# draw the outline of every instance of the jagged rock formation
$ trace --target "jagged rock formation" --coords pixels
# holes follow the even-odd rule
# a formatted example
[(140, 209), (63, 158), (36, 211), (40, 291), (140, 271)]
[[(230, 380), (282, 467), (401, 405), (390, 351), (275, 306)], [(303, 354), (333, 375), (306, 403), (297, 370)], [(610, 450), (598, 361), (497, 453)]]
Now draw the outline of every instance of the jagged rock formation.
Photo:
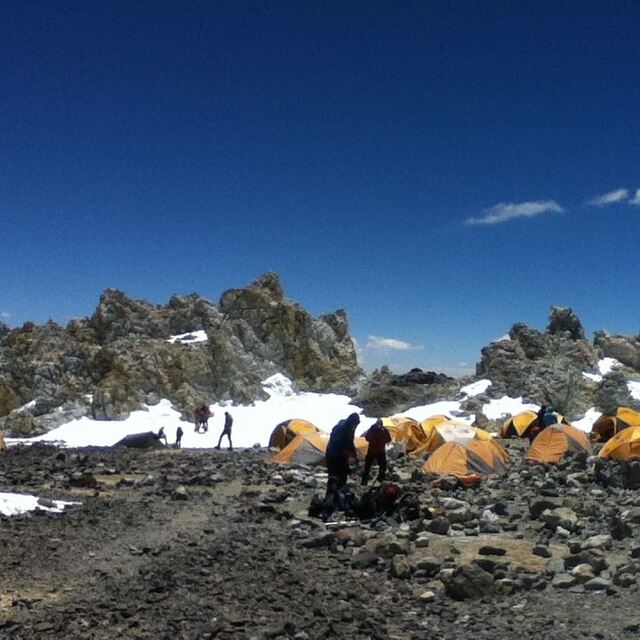
[[(169, 398), (177, 408), (187, 411), (198, 404), (223, 399), (250, 402), (262, 395), (261, 380), (277, 371), (286, 374), (302, 389), (318, 388), (329, 391), (350, 392), (361, 375), (344, 310), (314, 319), (301, 306), (285, 298), (277, 275), (270, 273), (259, 278), (248, 288), (225, 291), (218, 305), (195, 294), (172, 297), (166, 306), (131, 299), (118, 290), (106, 289), (93, 316), (70, 322), (66, 329), (53, 322), (38, 327), (30, 322), (15, 330), (0, 326), (0, 429), (16, 435), (43, 432), (73, 418), (88, 414), (99, 419), (119, 419), (143, 403), (154, 404), (161, 397)], [(188, 344), (168, 342), (171, 336), (204, 330), (207, 340)]]
[(393, 374), (387, 366), (372, 373), (363, 383), (354, 401), (357, 405), (361, 406), (368, 415), (381, 417), (403, 412), (412, 407), (430, 403), (452, 397), (459, 389), (461, 385), (460, 381), (449, 377), (441, 373), (425, 372), (420, 369), (413, 369), (407, 373), (399, 375)]
[(482, 349), (482, 357), (476, 371), (478, 376), (490, 378), (493, 383), (491, 395), (523, 396), (526, 400), (539, 404), (551, 404), (558, 410), (567, 415), (578, 415), (593, 405), (606, 412), (617, 405), (633, 405), (624, 377), (619, 371), (606, 374), (599, 383), (584, 376), (585, 371), (593, 370), (601, 357), (614, 357), (632, 368), (640, 369), (640, 341), (636, 355), (634, 338), (608, 335), (598, 331), (593, 345), (586, 339), (584, 330), (578, 317), (569, 307), (551, 307), (548, 327), (544, 333), (520, 323), (513, 325), (509, 333), (509, 338), (494, 342)]
[(594, 333), (594, 344), (602, 353), (606, 357), (611, 357), (616, 359), (624, 365), (637, 371), (640, 371), (640, 334), (628, 336), (611, 334), (601, 330)]

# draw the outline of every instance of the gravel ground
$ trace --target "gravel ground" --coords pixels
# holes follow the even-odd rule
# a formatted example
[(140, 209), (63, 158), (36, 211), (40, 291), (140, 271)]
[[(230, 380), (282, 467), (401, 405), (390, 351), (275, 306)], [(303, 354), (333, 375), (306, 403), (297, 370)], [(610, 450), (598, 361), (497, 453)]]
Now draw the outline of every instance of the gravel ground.
[[(591, 593), (578, 589), (558, 590), (540, 578), (513, 592), (489, 590), (471, 599), (457, 600), (447, 596), (437, 576), (406, 575), (375, 545), (391, 534), (398, 543), (408, 545), (407, 562), (416, 563), (415, 535), (423, 520), (402, 524), (399, 517), (328, 531), (321, 521), (308, 518), (305, 511), (314, 492), (322, 490), (322, 480), (269, 464), (264, 451), (223, 452), (175, 450), (148, 451), (120, 449), (60, 450), (49, 446), (16, 447), (0, 455), (0, 491), (30, 492), (47, 498), (81, 501), (61, 514), (41, 512), (8, 518), (0, 516), (0, 638), (24, 639), (66, 638), (103, 640), (126, 639), (351, 638), (443, 638), (470, 639), (545, 638), (640, 638), (639, 595), (636, 585)], [(542, 575), (545, 561), (529, 552), (541, 534), (527, 522), (508, 531), (461, 537), (428, 534), (427, 552), (444, 563), (473, 557), (484, 543), (499, 546), (528, 575)], [(398, 484), (425, 491), (420, 504), (436, 504), (443, 491), (432, 490), (429, 481), (414, 481), (401, 473), (396, 476)], [(378, 549), (370, 562), (358, 563), (368, 549)], [(553, 552), (556, 539), (546, 541)]]

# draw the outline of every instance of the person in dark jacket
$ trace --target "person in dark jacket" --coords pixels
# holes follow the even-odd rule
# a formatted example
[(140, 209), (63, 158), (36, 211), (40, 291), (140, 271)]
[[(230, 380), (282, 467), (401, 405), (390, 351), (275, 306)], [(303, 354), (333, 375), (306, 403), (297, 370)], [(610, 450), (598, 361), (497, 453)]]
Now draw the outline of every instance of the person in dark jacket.
[(183, 434), (183, 429), (179, 426), (177, 427), (176, 436), (176, 448), (181, 448), (181, 441)]
[(338, 490), (346, 485), (349, 469), (349, 463), (352, 459), (356, 460), (356, 452), (354, 442), (355, 431), (361, 419), (357, 413), (353, 413), (345, 419), (341, 420), (333, 427), (325, 453), (328, 473), (327, 498), (334, 495)]
[(229, 450), (233, 449), (232, 445), (231, 434), (233, 419), (229, 412), (225, 412), (225, 420), (222, 434), (221, 434), (216, 448), (220, 450), (222, 438), (226, 435), (229, 442)]
[(374, 461), (376, 461), (379, 469), (377, 478), (380, 483), (384, 480), (387, 464), (385, 447), (391, 440), (391, 436), (388, 430), (384, 427), (381, 419), (378, 419), (369, 429), (364, 436), (369, 444), (365, 460), (363, 473), (361, 482), (364, 487), (368, 484), (370, 470)]

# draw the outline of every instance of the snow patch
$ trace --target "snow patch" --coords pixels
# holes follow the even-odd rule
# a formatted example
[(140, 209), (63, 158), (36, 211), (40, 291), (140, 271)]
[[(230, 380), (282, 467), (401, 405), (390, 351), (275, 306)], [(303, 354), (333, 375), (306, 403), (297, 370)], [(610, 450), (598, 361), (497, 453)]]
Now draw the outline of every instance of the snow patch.
[(460, 391), (468, 396), (475, 396), (485, 392), (493, 383), (487, 379), (483, 379), (462, 387)]
[(264, 390), (269, 396), (274, 398), (281, 397), (279, 398), (291, 397), (295, 395), (292, 381), (285, 376), (279, 373), (277, 373), (269, 377), (261, 382)]
[(0, 514), (7, 516), (13, 516), (36, 510), (41, 510), (49, 512), (58, 513), (63, 512), (66, 506), (82, 503), (76, 502), (70, 502), (58, 500), (51, 501), (53, 506), (47, 506), (40, 504), (38, 496), (26, 494), (6, 493), (0, 491)]
[(594, 408), (590, 408), (580, 420), (571, 421), (571, 425), (586, 433), (590, 433), (592, 428), (593, 423), (603, 414)]
[(538, 411), (538, 407), (534, 404), (524, 403), (521, 397), (513, 398), (506, 396), (499, 399), (493, 399), (488, 403), (483, 406), (483, 412), (489, 420), (498, 420), (509, 415), (513, 415), (528, 410)]
[(603, 376), (609, 373), (615, 368), (621, 367), (622, 365), (617, 359), (608, 357), (600, 360), (597, 365), (598, 369)]
[(181, 344), (192, 344), (204, 342), (208, 340), (208, 337), (205, 330), (198, 330), (191, 332), (172, 336), (166, 341), (172, 344), (178, 343)]
[(627, 384), (630, 393), (633, 399), (640, 401), (640, 381), (628, 381)]

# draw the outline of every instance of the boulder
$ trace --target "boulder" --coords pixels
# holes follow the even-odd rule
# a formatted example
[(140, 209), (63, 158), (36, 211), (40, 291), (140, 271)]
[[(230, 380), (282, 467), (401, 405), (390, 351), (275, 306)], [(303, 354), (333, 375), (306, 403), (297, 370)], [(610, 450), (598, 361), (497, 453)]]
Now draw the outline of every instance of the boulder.
[(453, 571), (451, 575), (443, 578), (446, 594), (454, 599), (459, 600), (478, 598), (491, 594), (494, 590), (494, 584), (492, 575), (484, 570), (476, 564), (460, 565)]

